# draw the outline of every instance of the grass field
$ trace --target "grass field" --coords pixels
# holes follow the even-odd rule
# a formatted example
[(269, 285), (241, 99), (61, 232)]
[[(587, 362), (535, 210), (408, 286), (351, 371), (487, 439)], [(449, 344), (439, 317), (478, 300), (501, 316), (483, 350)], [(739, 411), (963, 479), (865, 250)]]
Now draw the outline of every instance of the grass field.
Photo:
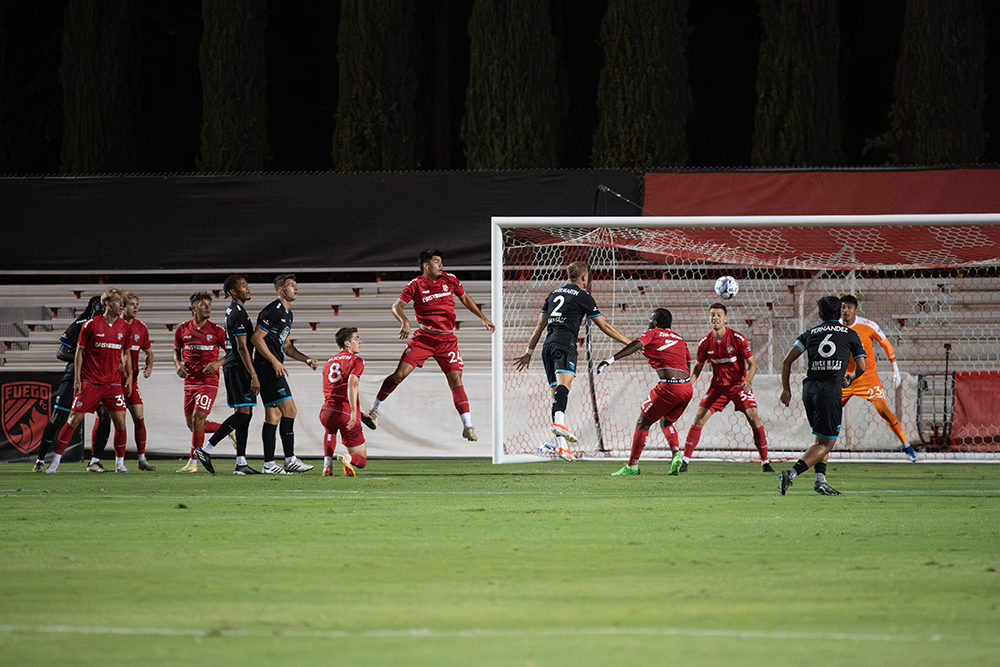
[(640, 477), (611, 478), (620, 461), (495, 466), (486, 461), (372, 461), (358, 478), (322, 478), (318, 471), (292, 476), (177, 475), (175, 462), (158, 462), (160, 473), (85, 475), (80, 464), (64, 464), (56, 476), (30, 473), (28, 464), (0, 464), (0, 597), (0, 653), (3, 665), (407, 665), (727, 665), (1000, 665), (1000, 464), (831, 464), (827, 478), (846, 495), (822, 498), (813, 492), (811, 471), (781, 498), (776, 479), (752, 464), (698, 463), (682, 476), (668, 478), (666, 463), (644, 463)]

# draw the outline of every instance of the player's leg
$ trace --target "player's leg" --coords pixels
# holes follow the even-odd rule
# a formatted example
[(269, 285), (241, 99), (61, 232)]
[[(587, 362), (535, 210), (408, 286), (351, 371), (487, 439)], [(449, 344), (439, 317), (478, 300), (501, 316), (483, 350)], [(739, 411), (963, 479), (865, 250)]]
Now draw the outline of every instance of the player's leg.
[(99, 405), (96, 410), (95, 421), (93, 426), (91, 435), (92, 451), (92, 456), (86, 471), (93, 472), (106, 472), (100, 462), (110, 437), (112, 428), (110, 417), (107, 410), (103, 405)]
[(414, 369), (422, 364), (422, 360), (417, 363), (410, 363), (413, 352), (412, 347), (409, 347), (407, 352), (404, 352), (395, 370), (389, 375), (385, 377), (369, 411), (369, 416), (377, 427), (379, 410), (382, 404), (395, 390), (398, 386)]
[(649, 427), (656, 421), (648, 419), (641, 410), (633, 434), (631, 448), (629, 458), (627, 464), (612, 474), (614, 476), (639, 475), (640, 471), (638, 464), (639, 459), (646, 445), (649, 434)]
[(53, 410), (50, 419), (43, 430), (41, 440), (36, 455), (36, 462), (33, 468), (32, 472), (42, 472), (45, 468), (45, 458), (52, 449), (54, 441), (70, 415), (70, 410), (74, 396), (73, 387), (73, 378), (71, 374), (68, 378), (64, 377), (57, 389), (53, 402)]
[[(85, 412), (81, 411), (72, 411), (66, 421), (59, 433), (56, 439), (52, 454), (51, 461), (45, 472), (51, 474), (56, 473), (60, 463), (62, 455), (68, 446), (73, 434), (83, 421)], [(77, 394), (77, 398), (74, 399), (74, 407), (78, 407), (82, 409), (84, 406), (80, 399), (80, 394)]]
[[(815, 438), (815, 444), (808, 448), (792, 468), (782, 471), (779, 476), (779, 492), (784, 495), (796, 477), (805, 472), (816, 463), (825, 461), (835, 444), (840, 431), (842, 416), (842, 404), (840, 400), (811, 393), (803, 393), (803, 402), (809, 423)], [(840, 495), (838, 493), (824, 495)]]
[(710, 405), (706, 405), (706, 401), (714, 401), (711, 392), (700, 404), (696, 413), (695, 419), (688, 431), (685, 441), (683, 457), (680, 472), (686, 472), (694, 451), (700, 440), (702, 429), (712, 415), (713, 411)]
[(288, 472), (307, 472), (315, 467), (304, 462), (295, 455), (294, 446), (294, 421), (297, 415), (297, 409), (294, 399), (289, 396), (288, 400), (281, 401), (275, 405), (279, 413), (278, 432), (282, 443), (284, 463), (284, 469)]
[[(766, 434), (762, 421), (759, 417), (756, 402), (753, 407), (744, 404), (744, 408), (742, 411), (745, 416), (752, 431), (754, 444), (759, 454), (763, 472), (771, 473), (775, 472), (769, 462), (767, 441)], [(739, 410), (739, 404), (736, 409)]]
[(903, 427), (895, 415), (889, 408), (886, 401), (884, 399), (873, 399), (871, 402), (876, 411), (883, 419), (891, 429), (903, 445), (903, 450), (912, 462), (917, 462), (919, 457), (908, 442)]
[(673, 423), (668, 421), (665, 418), (660, 420), (659, 425), (663, 434), (667, 441), (669, 447), (672, 454), (676, 454), (680, 452), (679, 437), (676, 429)]
[(145, 453), (146, 447), (147, 434), (144, 419), (144, 407), (137, 387), (133, 387), (132, 398), (127, 400), (128, 410), (133, 420), (134, 438), (137, 450), (137, 466), (140, 471), (156, 471), (156, 467), (148, 463)]
[[(124, 405), (124, 396), (119, 394), (121, 397), (121, 404), (117, 403), (118, 399), (117, 397), (106, 400), (105, 405), (109, 412), (110, 417), (114, 430), (115, 472), (127, 473), (130, 472), (126, 467), (124, 462), (127, 439), (126, 423), (127, 425), (126, 414), (127, 411)], [(121, 409), (114, 409), (108, 408), (109, 403), (113, 403), (113, 407), (118, 407)]]
[(472, 442), (478, 440), (472, 421), (469, 401), (463, 385), (462, 369), (445, 371), (445, 373), (453, 399), (453, 404), (460, 417), (463, 427), (462, 437)]
[(340, 430), (344, 446), (347, 450), (347, 454), (341, 453), (337, 457), (343, 468), (344, 475), (350, 477), (356, 477), (357, 469), (363, 469), (367, 463), (366, 448), (363, 431), (359, 420), (351, 429), (346, 429), (346, 422)]

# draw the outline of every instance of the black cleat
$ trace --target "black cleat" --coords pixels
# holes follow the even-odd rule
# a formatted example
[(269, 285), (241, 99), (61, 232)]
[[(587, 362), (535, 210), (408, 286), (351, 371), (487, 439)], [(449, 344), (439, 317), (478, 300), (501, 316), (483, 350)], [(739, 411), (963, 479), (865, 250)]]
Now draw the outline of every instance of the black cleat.
[(370, 416), (364, 413), (361, 413), (361, 421), (365, 426), (371, 430), (377, 430), (377, 422)]
[(214, 475), (215, 473), (211, 460), (210, 454), (202, 449), (200, 446), (193, 451), (197, 459), (210, 474)]
[(687, 472), (688, 468), (688, 463), (687, 461), (683, 461), (679, 469), (679, 473), (683, 473)]
[(767, 462), (766, 462), (762, 464), (762, 472), (767, 473), (773, 473), (775, 472), (772, 466)]
[(790, 470), (785, 470), (780, 472), (779, 479), (779, 490), (781, 495), (784, 496), (788, 488), (792, 486), (793, 479)]
[(843, 495), (838, 491), (830, 486), (825, 482), (816, 481), (814, 489), (818, 494), (826, 496), (836, 496)]
[(244, 464), (236, 464), (233, 473), (235, 475), (256, 475), (261, 473), (252, 468), (248, 465)]

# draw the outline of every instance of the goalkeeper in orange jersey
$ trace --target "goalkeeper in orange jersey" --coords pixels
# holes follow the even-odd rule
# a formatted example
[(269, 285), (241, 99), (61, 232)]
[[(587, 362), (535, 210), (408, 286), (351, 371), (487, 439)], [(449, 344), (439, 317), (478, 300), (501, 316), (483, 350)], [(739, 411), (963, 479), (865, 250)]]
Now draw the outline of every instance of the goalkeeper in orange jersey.
[[(887, 404), (879, 377), (877, 373), (873, 347), (873, 343), (877, 342), (883, 349), (887, 359), (891, 362), (893, 371), (893, 388), (900, 386), (901, 378), (892, 345), (880, 328), (875, 322), (857, 315), (859, 308), (857, 298), (852, 295), (846, 295), (841, 298), (841, 322), (858, 333), (865, 351), (867, 362), (865, 372), (848, 387), (842, 390), (842, 406), (853, 396), (859, 396), (868, 400), (897, 436), (903, 446), (903, 450), (912, 462), (917, 462), (919, 457), (907, 441), (903, 428), (896, 416), (891, 412)], [(853, 371), (855, 364), (852, 359), (847, 369), (848, 374)]]

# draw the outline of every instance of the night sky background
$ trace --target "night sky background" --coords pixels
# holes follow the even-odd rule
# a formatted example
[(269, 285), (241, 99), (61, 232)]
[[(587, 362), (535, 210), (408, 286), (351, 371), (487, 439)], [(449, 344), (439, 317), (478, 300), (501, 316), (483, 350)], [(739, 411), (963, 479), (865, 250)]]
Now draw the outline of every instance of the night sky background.
[[(285, 0), (269, 2), (266, 41), (270, 171), (326, 171), (332, 168), (331, 141), (336, 112), (338, 73), (336, 42), (341, 3), (310, 0)], [(689, 168), (750, 167), (758, 57), (761, 32), (757, 3), (750, 0), (692, 0), (688, 18), (692, 30), (687, 52), (695, 109), (688, 128)], [(201, 85), (198, 63), (202, 26), (200, 0), (147, 0), (141, 3), (140, 68), (140, 171), (147, 173), (193, 173), (200, 143)], [(1, 43), (4, 86), (0, 93), (7, 101), (6, 130), (12, 139), (6, 174), (58, 174), (62, 121), (59, 79), (64, 2), (35, 0), (24, 3), (5, 3)], [(867, 140), (887, 130), (906, 0), (840, 0), (841, 50), (839, 68), (844, 164), (819, 166), (880, 166), (880, 157), (862, 154)], [(459, 133), (468, 81), (469, 53), (468, 22), (474, 0), (415, 0), (416, 20), (423, 56), (418, 104), (421, 169), (464, 169), (466, 165)], [(591, 142), (597, 123), (596, 93), (604, 56), (597, 37), (607, 0), (552, 0), (553, 28), (562, 43), (570, 101), (569, 142), (562, 168), (590, 168)], [(981, 163), (1000, 163), (1000, 2), (983, 0), (987, 35), (985, 127), (990, 136)]]

